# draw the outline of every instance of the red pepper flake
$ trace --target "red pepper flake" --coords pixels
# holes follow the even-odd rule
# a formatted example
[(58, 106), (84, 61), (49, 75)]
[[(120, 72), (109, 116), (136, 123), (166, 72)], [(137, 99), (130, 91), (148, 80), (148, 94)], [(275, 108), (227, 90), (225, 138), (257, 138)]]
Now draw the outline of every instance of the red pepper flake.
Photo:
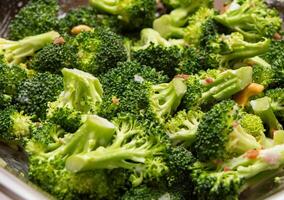
[(209, 77), (205, 79), (206, 84), (210, 84), (214, 82), (215, 81), (211, 78)]
[(112, 97), (112, 103), (116, 105), (119, 105), (120, 101), (120, 99), (116, 97)]
[(232, 171), (231, 170), (229, 167), (225, 166), (223, 170), (224, 170), (224, 172)]
[(174, 77), (177, 78), (181, 78), (185, 80), (188, 80), (190, 77), (190, 75), (186, 74), (178, 74)]
[(257, 158), (259, 154), (259, 150), (253, 149), (252, 150), (248, 150), (246, 153), (246, 157), (249, 159), (256, 159)]

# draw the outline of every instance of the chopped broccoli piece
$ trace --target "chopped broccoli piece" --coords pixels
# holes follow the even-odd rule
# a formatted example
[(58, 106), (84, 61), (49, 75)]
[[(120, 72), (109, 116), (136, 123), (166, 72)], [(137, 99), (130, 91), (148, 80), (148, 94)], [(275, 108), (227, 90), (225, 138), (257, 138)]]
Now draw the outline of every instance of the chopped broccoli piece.
[(126, 61), (127, 57), (127, 53), (125, 48), (121, 37), (108, 29), (97, 27), (89, 32), (84, 32), (78, 35), (72, 40), (71, 39), (70, 44), (78, 48), (78, 52), (77, 54), (79, 61), (79, 66), (78, 68), (84, 71), (91, 73), (95, 75), (102, 73), (104, 73), (110, 69), (116, 67), (118, 62)]
[(154, 20), (153, 24), (153, 28), (158, 32), (160, 33), (162, 37), (167, 38), (181, 38), (183, 37), (185, 32), (184, 27), (187, 24), (188, 20), (188, 15), (196, 10), (201, 7), (211, 7), (213, 1), (209, 0), (206, 0), (202, 1), (183, 1), (182, 6), (175, 9), (168, 14), (163, 15), (155, 20)]
[(46, 46), (41, 50), (35, 54), (29, 66), (33, 69), (37, 71), (42, 72), (48, 71), (52, 73), (58, 73), (60, 72), (62, 68), (77, 68), (78, 66), (77, 53), (77, 49), (74, 47), (66, 43), (61, 45), (57, 44), (51, 44)]
[(9, 38), (13, 40), (19, 40), (24, 38), (30, 36), (41, 34), (52, 30), (56, 30), (58, 26), (58, 22), (57, 15), (59, 11), (59, 6), (57, 0), (32, 0), (27, 3), (25, 7), (20, 10), (19, 12), (11, 22), (9, 26)]
[(244, 89), (248, 85), (252, 82), (252, 67), (243, 67), (236, 70), (227, 70), (219, 74), (215, 77), (209, 74), (204, 78), (196, 75), (194, 76), (190, 76), (187, 82), (187, 91), (183, 99), (182, 106), (188, 110), (189, 110), (195, 107), (209, 105), (217, 101), (223, 100), (229, 98), (234, 94)]
[(15, 108), (16, 107), (8, 107), (3, 110), (0, 111), (0, 132), (1, 132), (0, 136), (0, 140), (10, 143), (20, 143), (20, 144), (24, 142), (25, 137), (29, 137), (31, 131), (30, 130), (32, 123), (29, 116), (27, 116), (22, 113), (18, 112)]
[(150, 27), (155, 17), (155, 12), (156, 10), (155, 5), (155, 1), (153, 0), (116, 0), (112, 1), (104, 0), (89, 0), (90, 5), (100, 11), (105, 12), (109, 14), (118, 16), (118, 20), (119, 18), (125, 25), (124, 24), (125, 29), (130, 30), (137, 29), (145, 27)]
[(165, 126), (167, 133), (173, 145), (181, 145), (187, 147), (191, 145), (194, 141), (196, 137), (196, 132), (201, 119), (203, 116), (203, 112), (198, 110), (197, 111), (193, 110), (187, 112), (184, 110), (178, 112), (175, 116), (168, 121)]
[(284, 89), (282, 88), (276, 88), (274, 89), (266, 90), (265, 95), (270, 98), (271, 104), (272, 109), (276, 116), (277, 117), (278, 117), (281, 122), (284, 122)]
[(4, 55), (6, 60), (8, 63), (17, 64), (22, 63), (27, 57), (32, 56), (36, 53), (35, 52), (41, 49), (48, 44), (52, 43), (56, 38), (60, 36), (57, 32), (53, 31), (52, 31), (50, 32), (49, 32), (37, 35), (26, 37), (18, 41), (13, 41), (0, 38), (0, 49), (4, 50)]
[(136, 62), (126, 62), (124, 63), (120, 63), (118, 67), (111, 70), (101, 76), (100, 79), (104, 90), (104, 94), (102, 103), (100, 107), (99, 115), (110, 119), (116, 116), (121, 113), (130, 113), (143, 118), (145, 117), (146, 110), (149, 106), (148, 91), (146, 90), (150, 87), (145, 83), (159, 84), (168, 81), (168, 77), (159, 72), (154, 69), (147, 66), (143, 66)]
[(23, 80), (21, 84), (19, 85), (17, 94), (15, 98), (15, 101), (19, 109), (32, 116), (35, 115), (35, 118), (40, 119), (45, 119), (46, 115), (46, 111), (48, 107), (48, 102), (55, 101), (58, 96), (63, 89), (63, 81), (61, 76), (45, 72), (43, 73), (39, 73), (29, 79)]
[(158, 71), (162, 71), (166, 73), (172, 78), (175, 74), (175, 69), (179, 63), (181, 58), (183, 49), (181, 45), (178, 44), (178, 41), (168, 41), (160, 36), (160, 34), (154, 30), (149, 28), (141, 30), (141, 38), (136, 45), (132, 47), (131, 60), (135, 60), (143, 65), (146, 65), (154, 68), (158, 70)]
[(277, 119), (275, 115), (271, 106), (270, 99), (269, 97), (265, 97), (261, 98), (254, 100), (251, 101), (250, 104), (255, 114), (259, 116), (262, 120), (265, 125), (269, 127), (268, 128), (270, 135), (271, 136), (275, 130), (282, 130), (283, 128), (282, 126)]
[[(113, 122), (116, 127), (116, 134), (114, 139), (110, 145), (106, 147), (101, 146), (95, 150), (70, 156), (66, 161), (66, 168), (73, 172), (79, 172), (100, 169), (109, 169), (122, 168), (131, 170), (135, 173), (141, 174), (141, 177), (159, 177), (167, 168), (158, 157), (166, 149), (166, 145), (163, 141), (163, 136), (159, 135), (148, 135), (145, 131), (145, 125), (139, 123), (136, 119), (131, 116), (121, 116), (113, 120)], [(158, 165), (156, 165), (156, 161), (159, 161)], [(134, 182), (137, 186), (139, 183)], [(158, 166), (158, 170), (154, 169)], [(132, 180), (133, 182), (133, 176), (131, 176)]]
[(230, 158), (230, 157), (241, 154), (249, 150), (254, 149), (260, 149), (261, 145), (257, 142), (256, 138), (249, 134), (245, 130), (239, 123), (239, 114), (240, 110), (234, 102), (230, 100), (227, 100), (213, 106), (213, 108), (206, 113), (202, 119), (198, 127), (196, 135), (196, 140), (193, 145), (193, 149), (196, 154), (198, 159), (202, 161), (207, 161)]
[(264, 37), (272, 37), (276, 32), (280, 30), (281, 26), (281, 19), (277, 11), (268, 7), (263, 0), (247, 0), (237, 9), (229, 10), (222, 14), (214, 17), (215, 20), (225, 26), (233, 30), (233, 31), (237, 31), (244, 35), (247, 40), (258, 40)]

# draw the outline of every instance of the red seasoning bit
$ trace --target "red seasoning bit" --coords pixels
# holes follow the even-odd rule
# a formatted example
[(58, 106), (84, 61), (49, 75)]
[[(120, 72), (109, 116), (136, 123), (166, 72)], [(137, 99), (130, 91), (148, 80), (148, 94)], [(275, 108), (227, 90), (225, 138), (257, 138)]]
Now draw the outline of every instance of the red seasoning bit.
[(53, 42), (53, 44), (58, 45), (62, 45), (66, 42), (65, 41), (63, 37), (60, 37), (56, 38)]
[(116, 97), (112, 97), (112, 104), (119, 105), (120, 101), (120, 99)]
[(256, 159), (257, 158), (259, 154), (259, 150), (253, 149), (254, 150), (249, 150), (247, 151), (245, 156), (249, 159)]
[(281, 40), (282, 38), (282, 37), (279, 33), (275, 33), (273, 36), (274, 39), (277, 40)]
[(215, 81), (211, 78), (209, 77), (205, 79), (206, 84), (208, 85), (214, 82)]
[(223, 170), (224, 170), (224, 172), (232, 171), (231, 170), (229, 167), (225, 166)]
[(190, 77), (190, 75), (186, 74), (178, 74), (174, 77), (177, 78), (181, 78), (185, 80), (188, 80)]

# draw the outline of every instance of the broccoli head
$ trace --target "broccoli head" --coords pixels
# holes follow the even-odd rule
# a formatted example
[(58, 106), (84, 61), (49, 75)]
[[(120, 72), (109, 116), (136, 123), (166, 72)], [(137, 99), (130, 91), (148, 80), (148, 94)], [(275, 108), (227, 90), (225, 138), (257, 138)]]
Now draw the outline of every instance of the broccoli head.
[(173, 145), (183, 146), (187, 147), (191, 145), (194, 141), (196, 137), (196, 132), (201, 119), (204, 115), (202, 111), (196, 110), (197, 111), (193, 110), (187, 112), (184, 110), (178, 112), (175, 116), (168, 121), (165, 126), (167, 134), (168, 134), (171, 141)]
[(26, 37), (18, 41), (13, 41), (0, 38), (0, 49), (3, 50), (4, 55), (5, 59), (8, 63), (17, 64), (24, 62), (26, 58), (34, 55), (36, 51), (40, 50), (41, 49), (45, 46), (51, 43), (57, 38), (60, 36), (57, 32), (53, 31), (37, 35)]
[(59, 9), (58, 1), (54, 0), (32, 0), (27, 3), (25, 7), (22, 8), (11, 22), (9, 26), (9, 38), (13, 40), (19, 40), (24, 38), (30, 36), (41, 34), (52, 30), (56, 30), (58, 26), (58, 21), (57, 17)]
[(63, 81), (61, 76), (49, 73), (48, 71), (43, 73), (39, 73), (28, 79), (22, 81), (18, 88), (18, 91), (15, 100), (18, 108), (26, 113), (30, 115), (35, 115), (35, 118), (39, 119), (45, 119), (46, 115), (46, 111), (48, 107), (48, 102), (55, 101), (63, 89)]
[(82, 70), (97, 75), (95, 74), (103, 73), (116, 66), (118, 62), (126, 61), (127, 57), (127, 53), (125, 48), (121, 37), (108, 29), (97, 27), (91, 31), (82, 33), (78, 35), (72, 40), (70, 41), (70, 45), (72, 45), (79, 49), (77, 54), (79, 61), (79, 66), (78, 68)]
[(4, 142), (11, 143), (16, 143), (23, 144), (25, 139), (29, 137), (30, 135), (32, 123), (29, 116), (27, 116), (22, 113), (17, 111), (15, 107), (11, 106), (0, 111), (0, 132), (1, 132), (0, 136), (0, 140), (3, 140)]
[(214, 17), (214, 19), (218, 22), (234, 31), (238, 31), (248, 40), (258, 40), (264, 37), (268, 37), (271, 38), (276, 32), (280, 30), (281, 26), (281, 19), (277, 11), (268, 7), (264, 1), (260, 0), (247, 0), (237, 9), (229, 10), (222, 14)]
[(175, 69), (178, 65), (181, 58), (183, 49), (181, 45), (179, 45), (179, 41), (170, 40), (168, 41), (160, 36), (160, 34), (154, 30), (149, 28), (141, 30), (141, 38), (136, 45), (132, 47), (131, 58), (133, 60), (135, 60), (143, 65), (146, 65), (154, 68), (158, 70), (158, 71), (162, 71), (166, 73), (172, 78), (175, 74)]
[(116, 0), (109, 2), (111, 1), (105, 0), (89, 0), (90, 5), (96, 9), (102, 12), (117, 16), (125, 25), (124, 24), (125, 29), (131, 30), (136, 29), (138, 29), (146, 27), (150, 27), (155, 17), (156, 8), (155, 5), (155, 1), (153, 0)]
[[(187, 91), (183, 99), (182, 106), (188, 110), (192, 109), (196, 107), (209, 105), (217, 101), (223, 100), (229, 98), (234, 94), (242, 90), (251, 83), (252, 79), (252, 67), (243, 67), (236, 70), (227, 70), (221, 73), (216, 73), (219, 71), (213, 70), (208, 70), (208, 73), (206, 73), (201, 76), (196, 75), (190, 76), (187, 81)], [(211, 75), (210, 72), (215, 72)]]
[(212, 109), (207, 112), (201, 120), (197, 130), (196, 136), (196, 140), (193, 145), (193, 148), (197, 156), (201, 161), (220, 160), (229, 158), (233, 156), (242, 154), (247, 151), (253, 149), (260, 149), (261, 145), (257, 141), (257, 139), (246, 131), (239, 123), (240, 113), (239, 115), (240, 110), (234, 102), (230, 100), (226, 100), (213, 106)]
[(272, 109), (276, 116), (277, 117), (278, 117), (281, 122), (284, 122), (284, 89), (282, 88), (276, 88), (274, 89), (266, 90), (265, 95), (270, 98), (270, 102)]

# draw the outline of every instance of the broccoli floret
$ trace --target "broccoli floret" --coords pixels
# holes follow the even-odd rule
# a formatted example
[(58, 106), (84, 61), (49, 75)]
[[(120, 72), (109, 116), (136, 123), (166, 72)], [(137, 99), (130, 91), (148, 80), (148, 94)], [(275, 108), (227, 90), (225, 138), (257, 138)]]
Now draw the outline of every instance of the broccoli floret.
[(78, 68), (84, 71), (91, 73), (95, 75), (102, 73), (104, 73), (110, 69), (116, 67), (118, 62), (126, 61), (127, 57), (127, 53), (125, 48), (123, 42), (122, 38), (118, 35), (112, 32), (108, 29), (97, 27), (89, 32), (84, 32), (78, 35), (72, 41), (71, 39), (70, 44), (78, 48), (78, 52), (77, 54), (79, 61), (79, 66)]
[(29, 136), (31, 131), (30, 130), (32, 123), (29, 116), (27, 116), (22, 113), (17, 111), (15, 107), (10, 106), (0, 111), (0, 132), (1, 132), (0, 136), (0, 140), (1, 140), (8, 143), (16, 143), (23, 144), (25, 138)]
[(183, 36), (186, 42), (189, 44), (198, 46), (200, 44), (200, 40), (202, 37), (204, 33), (202, 32), (204, 31), (203, 24), (207, 22), (205, 21), (209, 19), (214, 15), (214, 11), (215, 10), (204, 7), (201, 7), (193, 16), (189, 17), (188, 21), (189, 25), (184, 29), (184, 36)]
[(239, 123), (239, 114), (240, 110), (236, 104), (232, 100), (228, 100), (217, 104), (213, 106), (213, 108), (206, 113), (202, 119), (198, 127), (196, 135), (196, 140), (193, 145), (193, 149), (196, 154), (198, 159), (202, 161), (206, 161), (230, 158), (230, 157), (241, 154), (249, 150), (254, 149), (260, 149), (261, 145), (257, 142), (256, 138), (251, 135), (245, 131), (243, 127)]
[(268, 97), (264, 97), (254, 100), (250, 101), (250, 104), (255, 114), (259, 116), (262, 120), (264, 124), (268, 127), (267, 130), (269, 130), (270, 136), (272, 136), (274, 131), (277, 130), (282, 130), (283, 128), (282, 126), (277, 119), (274, 113), (270, 102), (270, 98)]
[(9, 26), (9, 38), (13, 40), (17, 40), (25, 38), (25, 37), (44, 33), (52, 30), (56, 30), (58, 24), (57, 15), (59, 10), (59, 6), (57, 0), (30, 0), (26, 6), (19, 11), (19, 12), (11, 22)]
[(19, 86), (17, 94), (15, 98), (15, 101), (19, 109), (30, 115), (35, 115), (35, 118), (39, 119), (45, 119), (46, 115), (46, 111), (48, 106), (48, 102), (55, 101), (58, 96), (63, 89), (63, 81), (61, 76), (45, 72), (43, 73), (39, 73), (29, 79), (24, 80)]
[(103, 90), (99, 80), (90, 74), (76, 69), (69, 69), (65, 68), (62, 70), (63, 78), (64, 90), (54, 102), (50, 102), (48, 111), (47, 118), (53, 122), (59, 125), (65, 130), (71, 132), (76, 131), (81, 124), (83, 119), (82, 114), (94, 114), (99, 108), (99, 106), (102, 101)]
[(223, 100), (229, 98), (234, 94), (244, 89), (248, 85), (252, 82), (252, 67), (243, 67), (236, 70), (227, 70), (219, 74), (215, 77), (209, 74), (205, 74), (201, 76), (196, 75), (188, 77), (187, 84), (187, 91), (183, 99), (182, 107), (190, 110), (196, 107), (209, 105), (217, 101)]
[(49, 32), (37, 35), (26, 37), (18, 41), (13, 41), (0, 38), (0, 50), (3, 50), (4, 55), (5, 59), (8, 63), (17, 64), (24, 62), (27, 57), (32, 56), (33, 56), (35, 52), (41, 49), (48, 44), (52, 43), (54, 40), (60, 36), (57, 32), (53, 31), (52, 31), (50, 32)]
[(110, 176), (106, 171), (100, 170), (75, 174), (66, 170), (64, 166), (68, 156), (82, 152), (88, 152), (100, 146), (106, 146), (111, 140), (115, 131), (114, 125), (108, 121), (95, 115), (89, 115), (83, 125), (73, 134), (66, 133), (53, 124), (44, 124), (33, 131), (33, 137), (30, 139), (24, 149), (30, 154), (29, 159), (29, 176), (31, 180), (55, 196), (59, 199), (71, 199), (78, 198), (81, 194), (86, 196), (87, 199), (92, 197), (100, 199), (110, 196), (116, 196), (119, 188), (122, 187), (126, 180), (123, 174), (113, 173), (118, 177), (107, 178)]
[(0, 110), (4, 109), (10, 106), (11, 104), (12, 106), (12, 96), (4, 94), (0, 92)]
[(127, 62), (123, 63), (120, 63), (118, 67), (111, 70), (104, 74), (100, 77), (100, 81), (102, 84), (104, 92), (103, 100), (98, 113), (99, 115), (110, 119), (116, 116), (120, 113), (130, 113), (145, 118), (143, 116), (146, 112), (145, 108), (149, 107), (149, 103), (147, 95), (147, 90), (148, 86), (143, 83), (150, 82), (153, 84), (159, 84), (168, 81), (168, 77), (159, 72), (154, 69), (147, 66), (143, 66), (136, 62)]
[(274, 70), (273, 85), (278, 86), (282, 86), (284, 82), (284, 65), (283, 67), (284, 59), (284, 54), (282, 50), (284, 46), (284, 41), (282, 40), (278, 41), (272, 41), (269, 49), (262, 57), (263, 59), (271, 65), (273, 72)]
[(50, 71), (52, 73), (59, 73), (61, 69), (66, 68), (77, 68), (78, 66), (77, 53), (77, 49), (74, 47), (70, 45), (65, 43), (66, 44), (51, 44), (44, 47), (43, 49), (36, 53), (31, 62), (29, 66), (33, 69), (40, 72)]
[(282, 88), (276, 88), (274, 89), (266, 90), (265, 95), (270, 98), (270, 102), (272, 109), (276, 116), (277, 117), (278, 117), (281, 122), (284, 122), (284, 89)]
[(0, 63), (0, 93), (4, 95), (9, 95), (12, 97), (17, 94), (17, 89), (23, 80), (27, 79), (27, 73), (25, 69), (20, 66), (16, 65), (8, 65), (5, 63)]
[(181, 58), (183, 49), (181, 45), (179, 45), (177, 41), (168, 41), (160, 36), (160, 34), (154, 30), (149, 28), (141, 30), (141, 38), (136, 45), (132, 47), (131, 60), (135, 60), (143, 65), (146, 65), (155, 68), (159, 71), (162, 71), (166, 73), (172, 78), (175, 74), (175, 69), (178, 65)]
[(86, 25), (90, 27), (94, 27), (101, 26), (110, 28), (113, 31), (118, 33), (122, 31), (122, 26), (119, 20), (116, 16), (112, 16), (104, 14), (98, 14), (97, 10), (96, 10), (89, 6), (83, 6), (85, 7), (81, 7), (73, 9), (67, 12), (65, 16), (63, 18), (59, 20), (59, 28), (60, 32), (65, 33), (69, 33), (72, 28), (78, 25)]
[(133, 188), (129, 190), (122, 196), (121, 200), (146, 200), (144, 199), (153, 200), (165, 199), (170, 200), (184, 200), (185, 198), (177, 192), (174, 192), (157, 188), (151, 188), (144, 185), (136, 188)]
[(156, 8), (155, 7), (155, 1), (153, 0), (116, 0), (109, 2), (111, 1), (105, 0), (89, 0), (90, 5), (100, 11), (105, 12), (112, 15), (116, 15), (124, 24), (125, 29), (129, 30), (138, 29), (151, 26), (153, 21), (155, 17)]
[(185, 32), (183, 27), (187, 24), (188, 20), (188, 15), (196, 10), (201, 7), (211, 7), (213, 1), (209, 0), (205, 0), (203, 1), (186, 1), (180, 2), (182, 7), (178, 7), (172, 11), (168, 14), (163, 15), (155, 20), (154, 19), (153, 26), (153, 27), (156, 31), (160, 33), (162, 37), (167, 38), (181, 38), (183, 37)]
[(163, 135), (150, 133), (151, 135), (147, 134), (145, 128), (150, 128), (136, 120), (133, 116), (128, 115), (126, 116), (121, 116), (113, 120), (113, 122), (116, 128), (116, 133), (112, 142), (109, 146), (105, 147), (102, 146), (93, 151), (78, 154), (70, 156), (66, 161), (66, 168), (72, 172), (79, 172), (100, 169), (109, 169), (124, 168), (133, 171), (134, 175), (130, 177), (133, 185), (138, 185), (142, 182), (143, 178), (151, 179), (161, 176), (167, 168), (163, 161), (159, 157), (165, 149), (167, 144), (163, 140)]
[(264, 133), (265, 131), (263, 123), (260, 117), (256, 115), (252, 114), (244, 113), (241, 118), (240, 120), (240, 124), (245, 130), (248, 133), (255, 137), (259, 143), (263, 144), (264, 138), (265, 140), (265, 135)]
[(193, 110), (187, 112), (184, 110), (178, 112), (175, 116), (168, 121), (165, 126), (167, 134), (168, 134), (171, 141), (173, 145), (181, 145), (187, 147), (191, 145), (194, 141), (196, 137), (196, 132), (201, 119), (203, 116), (203, 112), (198, 110), (197, 111)]
[(272, 37), (276, 32), (280, 30), (281, 26), (281, 19), (277, 11), (268, 7), (263, 0), (246, 0), (238, 9), (230, 10), (220, 15), (213, 17), (216, 21), (233, 30), (233, 31), (237, 31), (244, 35), (247, 40), (258, 40), (264, 37)]

